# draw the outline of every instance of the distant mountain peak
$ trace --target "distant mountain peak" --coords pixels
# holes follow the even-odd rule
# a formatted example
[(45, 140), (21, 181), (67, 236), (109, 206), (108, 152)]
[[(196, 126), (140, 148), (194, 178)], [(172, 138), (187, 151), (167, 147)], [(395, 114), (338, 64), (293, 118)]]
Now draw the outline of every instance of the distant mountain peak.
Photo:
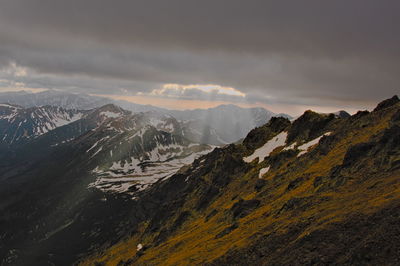
[(131, 112), (126, 110), (121, 107), (111, 103), (109, 104), (107, 104), (95, 109), (98, 112), (108, 112), (118, 114), (131, 114)]
[(339, 110), (339, 111), (332, 113), (335, 115), (340, 118), (347, 118), (351, 116), (349, 113), (343, 110)]

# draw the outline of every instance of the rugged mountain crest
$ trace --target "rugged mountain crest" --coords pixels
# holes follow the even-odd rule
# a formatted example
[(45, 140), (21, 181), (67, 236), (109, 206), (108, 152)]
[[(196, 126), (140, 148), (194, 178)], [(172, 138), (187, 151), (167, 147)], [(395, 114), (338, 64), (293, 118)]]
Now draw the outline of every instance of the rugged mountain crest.
[[(181, 168), (191, 163), (198, 157), (213, 150), (212, 146), (193, 143), (183, 136), (178, 123), (173, 117), (150, 112), (133, 114), (114, 105), (107, 105), (88, 111), (78, 120), (57, 128), (30, 140), (26, 144), (16, 147), (4, 155), (0, 161), (0, 202), (4, 203), (0, 207), (3, 214), (0, 218), (1, 227), (0, 256), (5, 264), (45, 264), (52, 263), (69, 265), (78, 259), (80, 252), (99, 247), (111, 239), (118, 240), (123, 236), (125, 226), (134, 226), (144, 211), (136, 210), (134, 214), (137, 218), (131, 216), (131, 207), (136, 205), (136, 198), (154, 183), (165, 180)], [(66, 251), (63, 247), (65, 243), (74, 246)], [(63, 254), (50, 257), (48, 253)]]
[(400, 102), (400, 100), (397, 95), (396, 95), (389, 99), (387, 99), (378, 104), (378, 106), (373, 110), (376, 111), (382, 110), (397, 104)]
[[(125, 237), (118, 243), (82, 261), (82, 264), (104, 263), (130, 265), (179, 265), (190, 264), (205, 265), (246, 264), (269, 265), (334, 264), (364, 264), (377, 265), (397, 263), (399, 256), (400, 174), (400, 144), (399, 135), (400, 105), (394, 96), (391, 100), (382, 102), (373, 112), (360, 112), (345, 119), (334, 115), (322, 115), (309, 111), (292, 123), (282, 118), (272, 119), (269, 123), (250, 132), (242, 144), (228, 146), (214, 151), (196, 160), (192, 165), (165, 181), (157, 184), (141, 195), (134, 209), (146, 210), (137, 226), (128, 230)], [(374, 252), (378, 245), (383, 252)]]

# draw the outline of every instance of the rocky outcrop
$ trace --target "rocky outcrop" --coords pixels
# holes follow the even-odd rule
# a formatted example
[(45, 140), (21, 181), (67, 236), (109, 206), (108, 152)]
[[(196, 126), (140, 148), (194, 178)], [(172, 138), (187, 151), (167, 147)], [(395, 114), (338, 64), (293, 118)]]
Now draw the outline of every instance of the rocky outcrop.
[(389, 99), (387, 99), (378, 104), (374, 111), (379, 111), (385, 109), (394, 105), (395, 105), (400, 102), (400, 100), (397, 95), (396, 95)]

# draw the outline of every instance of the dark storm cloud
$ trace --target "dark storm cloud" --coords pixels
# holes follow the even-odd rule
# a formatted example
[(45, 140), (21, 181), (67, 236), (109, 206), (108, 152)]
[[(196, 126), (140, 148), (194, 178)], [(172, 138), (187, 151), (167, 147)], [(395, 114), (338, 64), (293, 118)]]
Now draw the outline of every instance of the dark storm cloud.
[(248, 101), (308, 103), (334, 104), (341, 101), (350, 102), (374, 101), (398, 92), (400, 78), (400, 29), (400, 1), (353, 0), (319, 1), (265, 1), (213, 0), (123, 1), (87, 0), (81, 1), (29, 0), (5, 0), (0, 3), (0, 65), (8, 67), (11, 61), (29, 68), (35, 73), (24, 78), (24, 83), (33, 84), (39, 79), (48, 86), (63, 88), (71, 87), (106, 93), (117, 88), (130, 88), (135, 92), (149, 92), (161, 83), (202, 84), (215, 84), (234, 87), (246, 93)]

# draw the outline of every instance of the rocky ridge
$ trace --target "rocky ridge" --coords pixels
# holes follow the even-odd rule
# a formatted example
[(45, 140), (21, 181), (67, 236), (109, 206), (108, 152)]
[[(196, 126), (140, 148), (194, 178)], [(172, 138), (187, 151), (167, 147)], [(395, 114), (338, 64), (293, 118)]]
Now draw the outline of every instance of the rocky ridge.
[(128, 265), (229, 265), (255, 264), (260, 265), (278, 265), (331, 264), (394, 265), (399, 263), (400, 211), (400, 166), (400, 101), (396, 96), (383, 102), (372, 112), (363, 111), (346, 118), (307, 111), (294, 122), (281, 118), (273, 118), (269, 123), (250, 132), (241, 144), (216, 149), (166, 181), (155, 185), (141, 197), (137, 204), (150, 211), (142, 217), (142, 221), (132, 228), (120, 242), (80, 262), (84, 265), (98, 263)]

